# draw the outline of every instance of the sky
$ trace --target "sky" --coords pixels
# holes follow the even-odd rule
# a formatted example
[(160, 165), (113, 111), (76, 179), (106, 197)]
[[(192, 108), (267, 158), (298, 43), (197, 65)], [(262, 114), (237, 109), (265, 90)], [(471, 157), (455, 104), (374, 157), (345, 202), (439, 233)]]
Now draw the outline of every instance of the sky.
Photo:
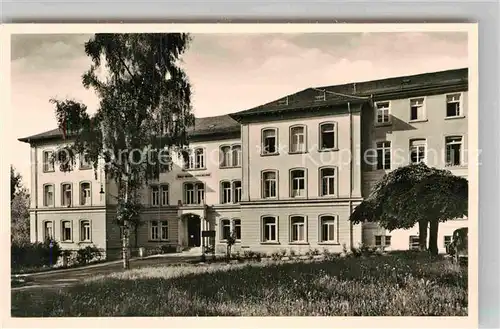
[[(192, 43), (182, 58), (185, 69), (193, 88), (192, 100), (194, 113), (197, 117), (213, 116), (244, 110), (282, 97), (309, 87), (330, 85), (450, 69), (468, 67), (467, 48), (467, 32), (381, 33), (247, 34), (194, 34)], [(30, 146), (16, 139), (56, 128), (54, 106), (48, 102), (52, 98), (70, 98), (78, 100), (86, 104), (90, 112), (96, 112), (98, 100), (93, 91), (85, 89), (81, 83), (81, 75), (88, 69), (90, 62), (84, 51), (84, 44), (92, 35), (64, 34), (50, 34), (11, 35), (11, 99), (12, 105), (11, 124), (14, 128), (9, 132), (8, 141), (11, 151), (11, 162), (23, 178), (24, 186), (30, 187)]]

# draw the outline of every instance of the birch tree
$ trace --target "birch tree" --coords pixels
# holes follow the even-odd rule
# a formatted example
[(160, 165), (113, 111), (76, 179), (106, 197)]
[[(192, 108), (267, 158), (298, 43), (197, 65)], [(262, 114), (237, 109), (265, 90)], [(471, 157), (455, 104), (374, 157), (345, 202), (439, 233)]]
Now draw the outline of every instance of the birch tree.
[(188, 143), (186, 129), (194, 123), (194, 117), (191, 112), (191, 87), (186, 74), (182, 67), (181, 59), (191, 40), (188, 34), (178, 33), (152, 34), (97, 34), (85, 43), (85, 52), (92, 61), (90, 68), (82, 75), (82, 82), (84, 87), (95, 91), (99, 99), (99, 105), (95, 114), (90, 115), (85, 105), (71, 99), (61, 100), (53, 99), (49, 100), (54, 104), (58, 126), (67, 142), (56, 154), (56, 161), (63, 171), (70, 171), (76, 163), (75, 158), (83, 153), (92, 164), (96, 175), (99, 169), (99, 161), (103, 163), (106, 179), (114, 180), (118, 186), (116, 221), (122, 228), (122, 253), (124, 268), (129, 268), (130, 246), (129, 235), (130, 229), (139, 225), (139, 214), (141, 209), (140, 192), (148, 181), (158, 179), (160, 171), (170, 167), (170, 160), (173, 153), (184, 154)]

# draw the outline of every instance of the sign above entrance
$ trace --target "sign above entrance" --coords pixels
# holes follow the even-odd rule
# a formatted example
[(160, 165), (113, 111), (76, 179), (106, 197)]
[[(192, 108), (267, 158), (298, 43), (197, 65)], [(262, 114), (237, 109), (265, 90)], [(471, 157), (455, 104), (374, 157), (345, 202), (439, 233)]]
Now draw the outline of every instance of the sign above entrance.
[(215, 237), (216, 233), (216, 232), (212, 230), (210, 231), (202, 231), (202, 237)]
[(209, 177), (212, 175), (209, 173), (200, 173), (198, 174), (178, 174), (177, 177), (179, 179), (185, 178), (200, 177)]

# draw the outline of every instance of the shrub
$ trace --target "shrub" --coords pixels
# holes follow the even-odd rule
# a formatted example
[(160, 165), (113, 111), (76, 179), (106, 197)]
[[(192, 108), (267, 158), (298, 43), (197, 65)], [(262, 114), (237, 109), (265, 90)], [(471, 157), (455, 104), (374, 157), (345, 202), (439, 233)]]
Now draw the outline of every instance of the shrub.
[(272, 253), (271, 254), (271, 258), (274, 260), (278, 260), (282, 257), (280, 257), (280, 252), (276, 251)]
[(282, 249), (279, 251), (279, 255), (282, 257), (285, 257), (287, 255), (287, 251), (286, 249)]
[(329, 249), (325, 248), (323, 251), (323, 254), (326, 260), (331, 260), (335, 258), (334, 252), (333, 254)]
[(99, 260), (101, 257), (101, 252), (97, 247), (93, 246), (87, 246), (83, 248), (81, 248), (77, 251), (76, 262), (80, 265), (85, 265), (94, 260)]
[(44, 242), (30, 243), (11, 243), (11, 265), (12, 269), (35, 268), (47, 266), (51, 266), (57, 263), (57, 261), (61, 255), (61, 249), (58, 243), (55, 241), (48, 240)]
[(291, 257), (295, 257), (296, 255), (296, 253), (294, 249), (291, 249), (290, 251), (290, 255)]
[(260, 262), (265, 255), (263, 253), (259, 252), (255, 252), (255, 256), (256, 260)]
[(255, 258), (256, 255), (254, 251), (250, 250), (245, 250), (243, 253), (243, 258), (247, 259), (251, 259)]
[(160, 250), (162, 254), (175, 253), (177, 248), (171, 245), (162, 245), (160, 248)]

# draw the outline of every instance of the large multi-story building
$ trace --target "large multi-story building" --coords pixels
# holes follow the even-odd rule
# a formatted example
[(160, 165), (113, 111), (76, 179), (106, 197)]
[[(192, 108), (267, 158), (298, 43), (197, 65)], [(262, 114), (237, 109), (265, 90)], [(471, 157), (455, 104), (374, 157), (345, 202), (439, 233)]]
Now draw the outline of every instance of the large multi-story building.
[[(306, 89), (252, 109), (226, 115), (196, 119), (195, 124), (189, 131), (191, 154), (188, 160), (173, 157), (173, 165), (160, 174), (160, 180), (143, 188), (141, 224), (131, 238), (132, 244), (146, 248), (170, 245), (180, 248), (197, 248), (203, 244), (203, 231), (215, 231), (215, 249), (224, 250), (226, 238), (234, 231), (238, 240), (234, 249), (270, 252), (283, 249), (293, 249), (298, 252), (326, 248), (334, 252), (363, 243), (393, 249), (410, 249), (418, 246), (418, 229), (386, 231), (374, 223), (351, 225), (349, 217), (354, 208), (368, 195), (373, 184), (387, 172), (401, 166), (422, 161), (431, 166), (448, 169), (457, 175), (467, 177), (467, 113), (468, 69), (458, 69), (416, 75)], [(61, 131), (56, 129), (19, 140), (31, 144), (31, 240), (38, 241), (51, 237), (59, 241), (64, 248), (74, 249), (91, 244), (106, 250), (108, 258), (118, 257), (121, 243), (120, 227), (115, 223), (116, 187), (114, 181), (105, 178), (101, 169), (96, 174), (83, 158), (79, 166), (67, 174), (57, 169), (51, 161), (51, 155), (63, 142)], [(439, 231), (439, 248), (444, 251), (454, 229), (467, 226), (467, 219), (455, 219), (441, 224)]]

